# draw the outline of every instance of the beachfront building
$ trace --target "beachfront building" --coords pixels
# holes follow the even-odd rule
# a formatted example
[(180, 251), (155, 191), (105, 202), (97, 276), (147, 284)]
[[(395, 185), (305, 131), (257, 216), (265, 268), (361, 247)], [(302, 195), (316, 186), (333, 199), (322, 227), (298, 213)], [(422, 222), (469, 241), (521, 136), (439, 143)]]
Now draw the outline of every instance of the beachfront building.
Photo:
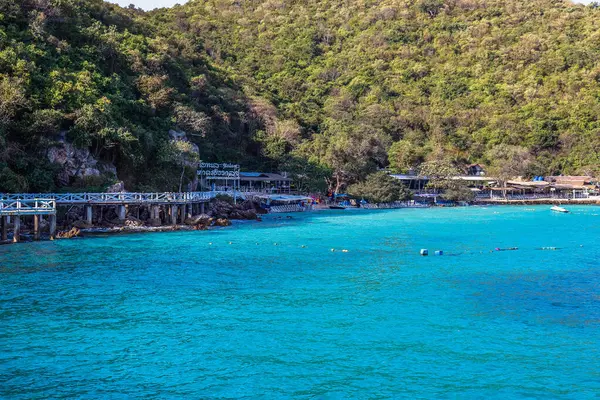
[(240, 172), (240, 187), (241, 191), (248, 192), (273, 193), (290, 193), (291, 189), (292, 179), (288, 177), (286, 173), (275, 173), (253, 172)]
[[(426, 187), (429, 182), (429, 177), (412, 174), (390, 174), (390, 176), (401, 181), (405, 186), (411, 190), (417, 195), (421, 194), (425, 195), (434, 193), (433, 189)], [(468, 186), (474, 189), (480, 189), (484, 187), (490, 186), (495, 184), (497, 180), (495, 178), (482, 175), (459, 175), (451, 177), (452, 179), (465, 181)]]
[(414, 173), (410, 173), (406, 174), (390, 174), (388, 175), (402, 182), (405, 186), (411, 190), (416, 191), (421, 191), (425, 189), (429, 181), (429, 178), (425, 176), (421, 176)]
[(542, 179), (539, 178), (532, 181), (516, 180), (507, 181), (505, 187), (488, 187), (477, 193), (477, 199), (496, 199), (519, 200), (544, 199), (585, 199), (598, 194), (598, 189), (597, 184), (592, 177), (586, 176), (549, 176)]
[(227, 192), (231, 191), (242, 192), (273, 193), (290, 193), (292, 180), (284, 173), (246, 172), (241, 172), (239, 164), (219, 163), (201, 163), (200, 168), (198, 171), (200, 189), (204, 191), (222, 191)]
[[(460, 175), (452, 177), (451, 179), (464, 181), (469, 188), (475, 193), (476, 200), (484, 201), (493, 200), (533, 200), (586, 199), (600, 195), (600, 191), (597, 180), (589, 176), (556, 176), (536, 177), (532, 180), (514, 179), (501, 184), (496, 178), (485, 175), (485, 169), (479, 164), (471, 164), (465, 170), (468, 175)], [(401, 181), (404, 185), (412, 191), (416, 200), (424, 202), (439, 202), (440, 192), (434, 188), (428, 187), (429, 177), (412, 173), (406, 174), (390, 174), (390, 176)]]

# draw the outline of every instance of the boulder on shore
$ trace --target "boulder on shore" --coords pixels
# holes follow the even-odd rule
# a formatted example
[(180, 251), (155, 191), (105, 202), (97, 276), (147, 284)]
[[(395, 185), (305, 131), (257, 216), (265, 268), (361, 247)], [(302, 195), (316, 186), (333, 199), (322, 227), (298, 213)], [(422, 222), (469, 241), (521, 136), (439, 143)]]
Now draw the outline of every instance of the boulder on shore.
[(209, 215), (205, 214), (199, 214), (186, 219), (184, 222), (187, 225), (193, 226), (200, 225), (209, 225), (212, 219)]
[(231, 221), (226, 218), (219, 218), (214, 222), (214, 226), (220, 226), (222, 227), (231, 225)]
[(246, 220), (255, 220), (257, 216), (261, 211), (259, 204), (253, 201), (247, 200), (237, 204), (232, 204), (228, 201), (217, 200), (212, 202), (209, 209), (209, 215), (218, 219), (220, 218)]
[(128, 227), (140, 227), (144, 225), (142, 221), (134, 217), (130, 216), (129, 215), (125, 221), (124, 220), (124, 225)]

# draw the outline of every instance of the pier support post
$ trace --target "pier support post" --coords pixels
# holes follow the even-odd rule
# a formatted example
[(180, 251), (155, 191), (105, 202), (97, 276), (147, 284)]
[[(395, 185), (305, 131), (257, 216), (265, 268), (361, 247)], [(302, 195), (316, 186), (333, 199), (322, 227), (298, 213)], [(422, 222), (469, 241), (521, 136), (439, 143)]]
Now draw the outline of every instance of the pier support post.
[(204, 214), (205, 212), (205, 203), (203, 202), (201, 203), (200, 204), (200, 214)]
[(171, 208), (171, 223), (172, 225), (176, 225), (177, 224), (178, 214), (178, 206), (176, 205), (172, 205)]
[(185, 207), (186, 212), (182, 219), (185, 221), (185, 219), (190, 218), (191, 218), (193, 213), (192, 208), (193, 205), (191, 204), (187, 204)]
[(38, 215), (34, 215), (34, 239), (35, 241), (39, 241), (40, 239), (40, 216)]
[(50, 240), (54, 240), (56, 235), (56, 227), (57, 219), (56, 214), (51, 214), (49, 217), (49, 234)]
[(85, 207), (86, 215), (86, 222), (88, 225), (92, 225), (92, 217), (93, 213), (92, 212), (92, 206), (87, 206)]
[(14, 219), (14, 226), (13, 239), (13, 243), (18, 243), (20, 240), (20, 217), (18, 214)]
[(7, 216), (3, 216), (1, 219), (2, 219), (2, 224), (1, 239), (2, 241), (6, 241), (8, 237), (8, 221)]
[(126, 218), (127, 210), (125, 205), (119, 205), (117, 208), (117, 212), (119, 220), (124, 221)]

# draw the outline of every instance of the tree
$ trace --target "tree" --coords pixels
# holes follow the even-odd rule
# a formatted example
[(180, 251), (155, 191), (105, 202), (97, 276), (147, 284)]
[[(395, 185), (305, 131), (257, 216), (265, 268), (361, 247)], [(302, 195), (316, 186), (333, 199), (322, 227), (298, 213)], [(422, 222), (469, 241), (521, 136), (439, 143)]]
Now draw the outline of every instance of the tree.
[[(526, 148), (519, 146), (501, 144), (494, 147), (487, 152), (486, 156), (489, 161), (488, 174), (493, 177), (497, 178), (502, 187), (506, 188), (507, 180), (514, 179), (521, 177), (527, 173), (532, 161), (532, 156)], [(503, 195), (506, 196), (506, 191), (503, 191)]]
[(0, 128), (8, 125), (15, 116), (18, 110), (26, 105), (27, 101), (23, 84), (19, 79), (14, 78), (12, 79), (2, 75), (0, 75)]
[(388, 152), (388, 155), (390, 166), (395, 172), (404, 172), (419, 165), (423, 159), (423, 155), (420, 148), (416, 146), (408, 140), (400, 140), (400, 141), (393, 143)]
[(191, 107), (180, 104), (176, 106), (174, 112), (177, 126), (188, 134), (194, 136), (205, 137), (210, 128), (210, 120), (205, 113), (197, 111)]
[(444, 2), (441, 0), (421, 0), (419, 3), (419, 7), (421, 11), (427, 14), (432, 18), (436, 16), (437, 16), (440, 11), (444, 6)]
[(412, 197), (412, 193), (398, 180), (390, 176), (382, 171), (368, 175), (364, 181), (353, 184), (348, 189), (348, 193), (353, 196), (363, 198), (373, 203), (386, 203), (403, 200), (407, 200)]
[(281, 170), (287, 172), (289, 177), (292, 179), (298, 191), (305, 193), (325, 193), (327, 190), (327, 180), (331, 175), (331, 170), (325, 166), (312, 162), (306, 160), (300, 157), (294, 156), (290, 156), (286, 161), (281, 164)]
[(419, 167), (419, 176), (428, 179), (428, 185), (436, 189), (443, 189), (450, 186), (453, 178), (459, 175), (459, 171), (451, 162), (444, 160), (434, 160), (423, 163)]
[(444, 200), (456, 202), (464, 201), (468, 202), (474, 200), (475, 196), (474, 192), (466, 185), (456, 181), (446, 187), (443, 192), (441, 196)]
[(174, 163), (180, 167), (181, 171), (179, 179), (178, 191), (181, 192), (183, 188), (183, 180), (186, 172), (186, 168), (191, 168), (195, 174), (198, 162), (200, 161), (197, 147), (192, 143), (186, 140), (171, 140), (163, 147), (161, 154), (161, 161), (169, 163)]
[(451, 162), (444, 160), (435, 160), (421, 164), (419, 171), (419, 175), (428, 179), (428, 185), (436, 189), (436, 191), (441, 191), (441, 197), (446, 200), (453, 201), (469, 201), (473, 199), (474, 195), (464, 180), (458, 178), (460, 171)]

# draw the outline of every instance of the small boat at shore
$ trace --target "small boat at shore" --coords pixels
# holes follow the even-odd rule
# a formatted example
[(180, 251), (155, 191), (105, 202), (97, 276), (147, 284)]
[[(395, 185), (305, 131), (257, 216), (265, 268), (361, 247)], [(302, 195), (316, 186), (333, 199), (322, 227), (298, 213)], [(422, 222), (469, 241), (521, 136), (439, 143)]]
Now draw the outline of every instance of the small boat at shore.
[(551, 207), (551, 210), (555, 212), (565, 213), (569, 213), (570, 212), (566, 209), (562, 207), (555, 205)]
[(342, 210), (346, 209), (346, 207), (338, 205), (330, 205), (329, 208), (331, 209)]

